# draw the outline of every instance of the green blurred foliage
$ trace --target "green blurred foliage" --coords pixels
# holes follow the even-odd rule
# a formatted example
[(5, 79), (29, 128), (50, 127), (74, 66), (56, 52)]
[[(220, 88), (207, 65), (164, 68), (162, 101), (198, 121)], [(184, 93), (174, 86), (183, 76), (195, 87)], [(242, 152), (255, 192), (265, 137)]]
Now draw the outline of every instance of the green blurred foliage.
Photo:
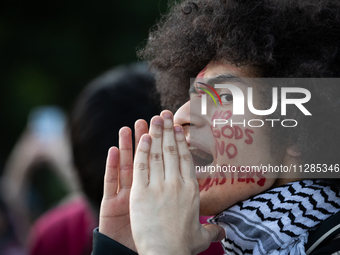
[(2, 2), (0, 10), (0, 76), (1, 92), (0, 96), (1, 106), (0, 112), (1, 116), (0, 131), (1, 136), (0, 155), (0, 165), (5, 161), (16, 140), (25, 128), (29, 111), (36, 106), (48, 104), (55, 104), (60, 106), (68, 113), (74, 100), (81, 90), (89, 81), (108, 69), (120, 64), (126, 64), (137, 60), (136, 49), (145, 43), (150, 28), (161, 15), (167, 11), (167, 0), (110, 0), (88, 1), (71, 0), (48, 1), (19, 0)]

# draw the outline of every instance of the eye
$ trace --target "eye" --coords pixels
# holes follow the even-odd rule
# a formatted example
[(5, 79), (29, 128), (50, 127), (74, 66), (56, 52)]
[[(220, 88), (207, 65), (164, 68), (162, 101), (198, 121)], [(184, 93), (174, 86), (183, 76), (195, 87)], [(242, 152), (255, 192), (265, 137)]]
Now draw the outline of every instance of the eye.
[(221, 100), (223, 104), (227, 104), (233, 102), (233, 96), (230, 94), (224, 94), (220, 95)]

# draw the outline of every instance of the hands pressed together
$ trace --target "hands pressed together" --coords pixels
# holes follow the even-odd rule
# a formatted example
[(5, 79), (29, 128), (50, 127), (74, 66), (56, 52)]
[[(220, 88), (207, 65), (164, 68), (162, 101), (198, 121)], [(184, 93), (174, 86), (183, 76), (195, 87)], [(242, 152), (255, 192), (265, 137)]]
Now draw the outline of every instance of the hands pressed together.
[(125, 127), (120, 130), (119, 137), (119, 148), (113, 147), (109, 150), (104, 181), (104, 193), (100, 213), (99, 232), (109, 237), (140, 254), (196, 254), (208, 248), (211, 242), (221, 240), (226, 235), (221, 227), (209, 224), (202, 226), (199, 221), (199, 192), (191, 157), (182, 127), (173, 124), (173, 114), (169, 111), (163, 111), (160, 116), (152, 117), (149, 133), (146, 121), (140, 120), (135, 123), (136, 154), (133, 160), (131, 130)]

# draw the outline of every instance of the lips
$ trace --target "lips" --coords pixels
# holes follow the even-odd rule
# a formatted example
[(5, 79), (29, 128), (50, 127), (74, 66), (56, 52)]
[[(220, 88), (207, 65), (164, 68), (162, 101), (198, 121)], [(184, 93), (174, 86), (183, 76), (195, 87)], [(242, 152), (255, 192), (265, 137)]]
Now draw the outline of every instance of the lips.
[(214, 160), (214, 159), (213, 155), (208, 152), (207, 148), (206, 148), (200, 144), (193, 141), (188, 142), (189, 145), (190, 143), (189, 149), (191, 153), (193, 160), (194, 165), (197, 166), (206, 166), (211, 164)]

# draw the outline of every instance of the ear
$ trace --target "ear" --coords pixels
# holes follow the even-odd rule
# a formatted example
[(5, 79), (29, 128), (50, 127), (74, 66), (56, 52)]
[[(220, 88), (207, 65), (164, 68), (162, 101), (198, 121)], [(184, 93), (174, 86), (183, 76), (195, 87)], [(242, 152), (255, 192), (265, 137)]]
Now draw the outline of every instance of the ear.
[(301, 153), (295, 145), (291, 145), (286, 148), (286, 152), (289, 156), (294, 157), (300, 157), (301, 155)]
[[(288, 145), (290, 146), (286, 147), (286, 152), (284, 156), (283, 163), (285, 165), (299, 165), (303, 162), (301, 158), (301, 153), (300, 151), (296, 145)], [(300, 174), (298, 170), (297, 172), (280, 172), (279, 175), (279, 179), (278, 177), (272, 187), (274, 187), (282, 185), (293, 181), (300, 180), (302, 179), (301, 172)]]

